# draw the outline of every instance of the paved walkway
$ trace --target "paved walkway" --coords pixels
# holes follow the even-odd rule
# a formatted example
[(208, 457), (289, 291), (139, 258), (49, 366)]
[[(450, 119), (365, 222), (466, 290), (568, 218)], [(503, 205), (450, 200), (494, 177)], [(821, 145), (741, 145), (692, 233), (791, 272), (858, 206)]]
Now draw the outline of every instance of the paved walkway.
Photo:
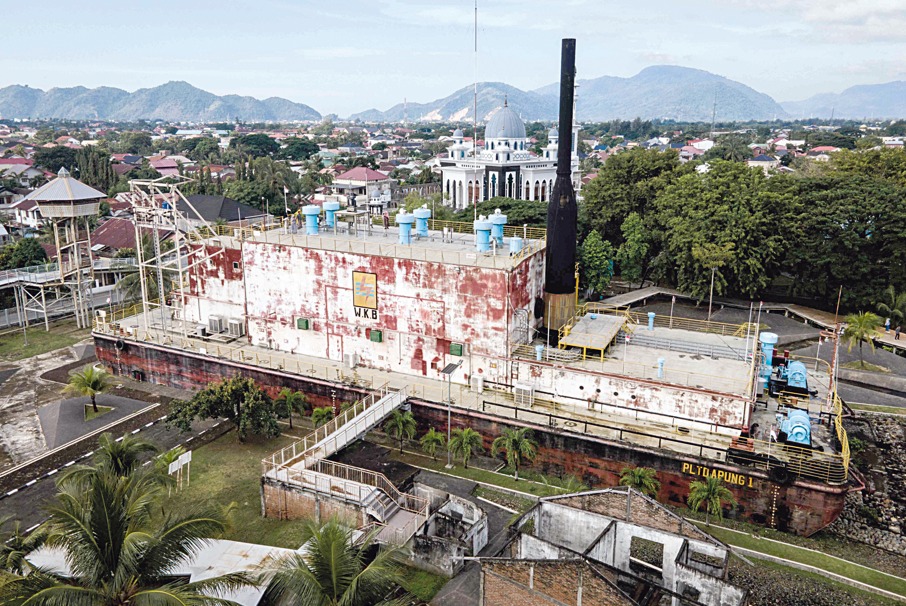
[(124, 398), (110, 394), (102, 394), (97, 397), (98, 406), (112, 406), (112, 410), (89, 421), (85, 421), (85, 407), (90, 405), (90, 397), (81, 397), (68, 399), (46, 405), (38, 409), (38, 415), (47, 445), (48, 449), (53, 449), (152, 405), (146, 402)]

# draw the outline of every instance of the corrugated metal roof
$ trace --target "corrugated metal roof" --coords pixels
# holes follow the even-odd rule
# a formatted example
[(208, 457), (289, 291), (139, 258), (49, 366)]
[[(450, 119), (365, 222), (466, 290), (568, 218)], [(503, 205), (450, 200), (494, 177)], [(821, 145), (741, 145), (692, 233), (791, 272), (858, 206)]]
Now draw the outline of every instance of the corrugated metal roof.
[(84, 184), (72, 177), (65, 168), (61, 168), (56, 178), (32, 192), (25, 199), (39, 202), (69, 202), (105, 198), (106, 194)]

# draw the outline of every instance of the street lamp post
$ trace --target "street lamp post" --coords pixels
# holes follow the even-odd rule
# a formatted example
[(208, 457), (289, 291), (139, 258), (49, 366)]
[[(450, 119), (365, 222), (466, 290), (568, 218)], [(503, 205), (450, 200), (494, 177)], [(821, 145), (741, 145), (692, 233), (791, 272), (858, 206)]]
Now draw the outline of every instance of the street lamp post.
[(707, 319), (709, 323), (711, 321), (712, 307), (713, 297), (714, 281), (716, 269), (716, 265), (711, 268), (712, 271), (710, 287), (709, 302), (708, 315)]
[(452, 405), (451, 384), (451, 377), (453, 372), (454, 372), (462, 365), (463, 361), (459, 360), (459, 362), (448, 364), (444, 367), (441, 373), (447, 377), (448, 387), (448, 396), (447, 401), (448, 407), (447, 440), (447, 450), (448, 452), (446, 469), (451, 469), (453, 465), (452, 464), (450, 445), (451, 435), (451, 409)]

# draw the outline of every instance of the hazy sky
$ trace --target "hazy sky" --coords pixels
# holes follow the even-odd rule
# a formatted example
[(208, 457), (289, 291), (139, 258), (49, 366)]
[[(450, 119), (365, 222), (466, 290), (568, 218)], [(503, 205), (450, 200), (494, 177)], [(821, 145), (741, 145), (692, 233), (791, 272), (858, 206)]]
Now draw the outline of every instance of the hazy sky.
[[(0, 4), (5, 24), (0, 62), (0, 85), (24, 84), (45, 89), (57, 86), (114, 86), (131, 91), (179, 79), (214, 93), (283, 97), (310, 105), (320, 112), (345, 115), (373, 107), (385, 109), (405, 99), (426, 103), (471, 83), (476, 75), (473, 48), (473, 0), (185, 0), (180, 2), (84, 0), (80, 2), (44, 0), (38, 3), (8, 2)], [(578, 78), (633, 75), (646, 66), (667, 63), (703, 69), (738, 80), (781, 101), (798, 100), (819, 92), (837, 92), (851, 85), (906, 79), (906, 0), (548, 0), (479, 0), (478, 80), (502, 81), (529, 90), (558, 80), (560, 38), (576, 37)]]

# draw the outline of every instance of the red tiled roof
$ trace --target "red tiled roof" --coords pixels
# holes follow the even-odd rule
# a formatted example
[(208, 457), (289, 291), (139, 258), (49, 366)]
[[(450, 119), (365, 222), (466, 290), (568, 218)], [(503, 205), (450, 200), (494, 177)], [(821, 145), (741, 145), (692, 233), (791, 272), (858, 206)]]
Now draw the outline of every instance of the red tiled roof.
[(360, 166), (351, 169), (337, 176), (334, 181), (378, 181), (388, 179), (388, 175), (369, 168)]
[(131, 220), (119, 218), (110, 218), (99, 225), (91, 234), (91, 241), (93, 245), (100, 244), (115, 250), (123, 248), (136, 248), (135, 226)]

